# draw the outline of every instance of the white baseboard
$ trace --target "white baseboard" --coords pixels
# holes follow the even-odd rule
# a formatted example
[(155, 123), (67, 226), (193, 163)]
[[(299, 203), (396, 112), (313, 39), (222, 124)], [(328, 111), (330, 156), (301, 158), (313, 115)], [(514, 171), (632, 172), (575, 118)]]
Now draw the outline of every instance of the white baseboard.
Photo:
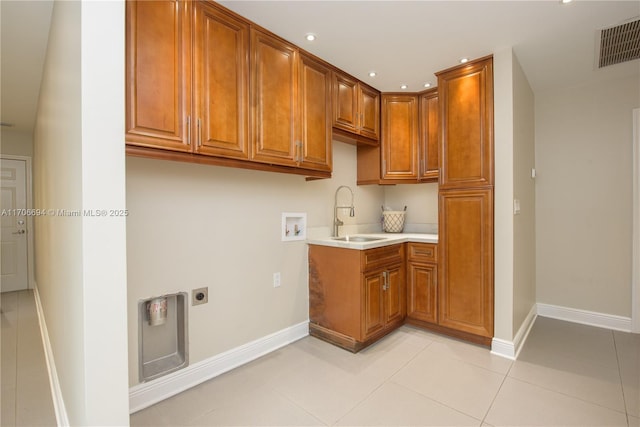
[(583, 310), (541, 303), (537, 303), (537, 313), (539, 316), (546, 317), (599, 327), (614, 330), (628, 332), (632, 332), (632, 318)]
[(515, 360), (515, 347), (514, 342), (493, 337), (491, 345), (491, 354), (506, 358), (511, 360)]
[(41, 334), (44, 350), (46, 363), (48, 371), (55, 414), (58, 426), (68, 426), (70, 425), (58, 377), (54, 359), (43, 310), (38, 290), (37, 284), (33, 287), (37, 312)]
[(534, 323), (537, 316), (537, 306), (534, 304), (514, 337), (513, 341), (509, 341), (496, 338), (492, 339), (491, 353), (499, 356), (513, 360), (517, 359), (518, 356)]
[(185, 368), (152, 381), (135, 385), (129, 389), (130, 414), (136, 412), (179, 393), (262, 356), (300, 339), (308, 335), (308, 321), (287, 328), (207, 359), (193, 364)]

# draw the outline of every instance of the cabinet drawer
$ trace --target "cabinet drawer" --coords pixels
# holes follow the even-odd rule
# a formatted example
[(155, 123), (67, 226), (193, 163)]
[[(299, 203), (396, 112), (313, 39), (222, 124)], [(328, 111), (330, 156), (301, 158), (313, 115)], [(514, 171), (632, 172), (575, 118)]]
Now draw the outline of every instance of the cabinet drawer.
[(437, 263), (437, 244), (421, 243), (408, 243), (408, 259), (412, 261), (424, 262), (431, 263)]
[(394, 263), (403, 263), (403, 245), (400, 244), (365, 250), (362, 253), (362, 270), (365, 271), (382, 266), (387, 266)]

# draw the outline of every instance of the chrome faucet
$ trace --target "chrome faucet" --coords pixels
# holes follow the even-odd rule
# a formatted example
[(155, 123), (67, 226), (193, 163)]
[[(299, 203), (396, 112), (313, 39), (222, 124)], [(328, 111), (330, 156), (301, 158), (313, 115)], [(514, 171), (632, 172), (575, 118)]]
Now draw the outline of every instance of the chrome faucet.
[[(334, 210), (333, 233), (333, 237), (339, 237), (339, 226), (344, 225), (343, 221), (338, 218), (338, 209), (349, 209), (349, 217), (355, 217), (354, 202), (354, 194), (352, 189), (347, 186), (343, 185), (338, 187), (335, 193), (334, 202)], [(345, 188), (349, 190), (351, 194), (351, 204), (348, 206), (338, 206), (338, 194), (341, 188)]]

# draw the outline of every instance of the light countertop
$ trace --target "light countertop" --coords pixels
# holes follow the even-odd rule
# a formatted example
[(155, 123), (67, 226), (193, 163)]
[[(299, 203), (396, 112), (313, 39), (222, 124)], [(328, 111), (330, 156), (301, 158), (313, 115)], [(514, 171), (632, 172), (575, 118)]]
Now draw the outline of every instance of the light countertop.
[(376, 240), (365, 242), (344, 241), (336, 240), (332, 237), (314, 238), (307, 239), (307, 244), (328, 246), (351, 249), (362, 250), (380, 247), (407, 242), (432, 243), (438, 244), (438, 234), (416, 233), (359, 233), (348, 235), (350, 237), (354, 237), (358, 236), (374, 238), (380, 238), (380, 240)]

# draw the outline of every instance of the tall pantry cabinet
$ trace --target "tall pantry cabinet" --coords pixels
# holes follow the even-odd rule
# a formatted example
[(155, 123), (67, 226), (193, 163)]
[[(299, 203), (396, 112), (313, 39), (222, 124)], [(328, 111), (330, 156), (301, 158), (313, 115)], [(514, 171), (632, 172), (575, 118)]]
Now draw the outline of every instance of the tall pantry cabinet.
[(493, 208), (494, 175), (493, 110), (493, 82), (492, 57), (485, 57), (437, 74), (438, 82), (440, 118), (439, 240), (439, 251), (438, 292), (439, 296), (438, 319), (439, 326), (455, 331), (462, 337), (488, 346), (493, 336), (494, 318), (494, 301), (493, 246), (494, 225)]

